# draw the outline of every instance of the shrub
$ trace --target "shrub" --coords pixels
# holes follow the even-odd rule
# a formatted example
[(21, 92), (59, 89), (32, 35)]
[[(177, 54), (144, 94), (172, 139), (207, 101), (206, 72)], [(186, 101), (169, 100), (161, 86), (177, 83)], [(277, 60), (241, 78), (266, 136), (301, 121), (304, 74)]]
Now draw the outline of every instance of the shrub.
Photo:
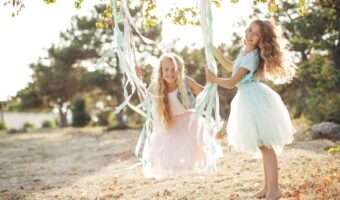
[(45, 128), (55, 128), (56, 126), (57, 125), (53, 122), (49, 120), (45, 120), (44, 122), (43, 120), (42, 127)]
[(35, 125), (33, 123), (29, 122), (25, 122), (23, 126), (24, 131), (25, 130), (35, 128)]
[(340, 145), (337, 146), (332, 148), (330, 148), (328, 149), (328, 153), (331, 154), (335, 154), (340, 152)]
[(87, 125), (89, 123), (90, 119), (86, 109), (86, 103), (84, 98), (80, 97), (73, 99), (71, 106), (73, 127), (74, 126), (79, 127), (83, 127)]
[(97, 116), (98, 118), (98, 120), (97, 125), (102, 126), (108, 126), (110, 123), (110, 116), (112, 115), (112, 111), (110, 110), (108, 111), (100, 111)]
[(6, 126), (4, 122), (0, 122), (0, 130), (6, 130)]

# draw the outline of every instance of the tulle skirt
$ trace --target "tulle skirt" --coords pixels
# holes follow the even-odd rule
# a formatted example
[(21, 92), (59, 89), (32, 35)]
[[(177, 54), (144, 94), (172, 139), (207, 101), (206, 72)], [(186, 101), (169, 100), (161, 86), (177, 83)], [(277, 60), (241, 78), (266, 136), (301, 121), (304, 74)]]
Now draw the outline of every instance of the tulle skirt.
[(167, 130), (159, 128), (156, 132), (152, 133), (151, 138), (151, 144), (149, 148), (144, 149), (143, 154), (144, 160), (149, 160), (143, 167), (143, 171), (146, 178), (158, 178), (182, 176), (188, 176), (205, 175), (215, 170), (208, 169), (212, 166), (210, 165), (215, 163), (216, 159), (222, 156), (222, 151), (220, 146), (212, 136), (212, 129), (209, 134), (204, 134), (204, 130), (206, 127), (204, 119), (202, 117), (196, 120), (190, 121), (194, 116), (194, 113), (189, 111), (174, 117), (174, 125), (171, 129)]
[(276, 153), (280, 154), (285, 144), (292, 143), (295, 130), (293, 126), (288, 112), (279, 95), (266, 85), (259, 82), (251, 82), (249, 83), (238, 85), (238, 91), (231, 104), (231, 109), (227, 127), (228, 143), (236, 149), (236, 150), (253, 154), (257, 157), (260, 156), (259, 146), (264, 146), (274, 149)]

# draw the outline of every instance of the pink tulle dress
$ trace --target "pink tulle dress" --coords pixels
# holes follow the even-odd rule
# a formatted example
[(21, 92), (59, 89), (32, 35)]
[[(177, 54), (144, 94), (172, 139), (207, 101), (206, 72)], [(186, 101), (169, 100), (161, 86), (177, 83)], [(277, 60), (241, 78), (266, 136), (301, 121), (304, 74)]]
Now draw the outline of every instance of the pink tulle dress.
[(205, 175), (215, 170), (210, 169), (218, 157), (222, 156), (222, 149), (213, 137), (211, 137), (213, 130), (208, 134), (204, 134), (204, 130), (206, 127), (204, 118), (202, 117), (195, 119), (193, 109), (186, 110), (177, 98), (178, 88), (174, 92), (168, 93), (170, 108), (173, 115), (174, 124), (171, 129), (167, 130), (158, 122), (156, 117), (151, 136), (151, 145), (143, 151), (143, 158), (148, 161), (143, 167), (144, 175), (148, 178), (162, 178), (166, 177), (203, 175)]

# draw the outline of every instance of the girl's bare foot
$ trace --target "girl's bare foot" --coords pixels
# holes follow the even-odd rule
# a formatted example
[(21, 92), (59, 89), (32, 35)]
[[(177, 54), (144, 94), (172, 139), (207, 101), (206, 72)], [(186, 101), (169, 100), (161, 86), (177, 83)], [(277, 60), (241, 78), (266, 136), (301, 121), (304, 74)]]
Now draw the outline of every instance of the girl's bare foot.
[(277, 200), (281, 198), (282, 196), (282, 192), (279, 190), (275, 191), (269, 192), (266, 194), (266, 196), (265, 200)]
[(255, 194), (254, 197), (259, 198), (265, 198), (266, 197), (267, 189), (263, 188), (265, 189), (263, 189)]

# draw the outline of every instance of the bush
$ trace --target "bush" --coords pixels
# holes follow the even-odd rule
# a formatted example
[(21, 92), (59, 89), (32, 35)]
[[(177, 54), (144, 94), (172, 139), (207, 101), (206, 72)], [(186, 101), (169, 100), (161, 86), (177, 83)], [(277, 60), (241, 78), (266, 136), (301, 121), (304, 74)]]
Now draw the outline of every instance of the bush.
[(110, 123), (110, 116), (112, 115), (112, 111), (110, 110), (108, 111), (100, 111), (97, 116), (98, 118), (98, 120), (97, 125), (102, 126), (108, 126)]
[(299, 64), (298, 73), (299, 78), (295, 79), (290, 87), (285, 87), (284, 92), (283, 90), (284, 95), (281, 94), (288, 104), (293, 106), (293, 113), (296, 118), (304, 114), (306, 118), (314, 123), (319, 123), (325, 121), (330, 121), (340, 123), (340, 96), (339, 92), (340, 78), (340, 71), (334, 64), (330, 58), (326, 56), (318, 54), (311, 54), (309, 59)]
[(77, 127), (83, 127), (87, 125), (89, 123), (90, 119), (86, 109), (86, 103), (84, 98), (80, 97), (73, 99), (71, 106), (73, 127), (74, 126)]
[(8, 132), (9, 133), (11, 134), (18, 133), (22, 132), (22, 129), (21, 131), (16, 129), (9, 129)]
[(307, 110), (305, 112), (307, 118), (316, 123), (324, 121), (332, 121), (340, 124), (340, 96), (338, 86), (340, 83), (340, 71), (327, 61), (323, 56), (319, 55), (315, 55), (309, 60), (309, 64), (304, 72), (309, 80), (309, 85), (307, 89), (309, 95), (305, 102), (307, 106)]
[(340, 153), (340, 145), (337, 146), (332, 148), (330, 148), (328, 149), (328, 153), (331, 154), (333, 154)]
[(35, 128), (35, 125), (33, 123), (29, 122), (25, 122), (24, 126), (23, 124), (23, 128), (26, 132), (27, 129), (31, 129)]
[(335, 94), (330, 93), (330, 94), (321, 95), (317, 96), (316, 95), (306, 100), (306, 104), (310, 107), (309, 108), (306, 112), (307, 118), (313, 122), (318, 123), (324, 121), (331, 121), (336, 123), (340, 123), (340, 108), (340, 98), (340, 94)]
[(53, 122), (49, 120), (45, 120), (44, 122), (43, 120), (42, 127), (45, 128), (55, 128), (56, 126), (57, 125)]
[(0, 122), (0, 130), (6, 130), (6, 126), (4, 122)]

